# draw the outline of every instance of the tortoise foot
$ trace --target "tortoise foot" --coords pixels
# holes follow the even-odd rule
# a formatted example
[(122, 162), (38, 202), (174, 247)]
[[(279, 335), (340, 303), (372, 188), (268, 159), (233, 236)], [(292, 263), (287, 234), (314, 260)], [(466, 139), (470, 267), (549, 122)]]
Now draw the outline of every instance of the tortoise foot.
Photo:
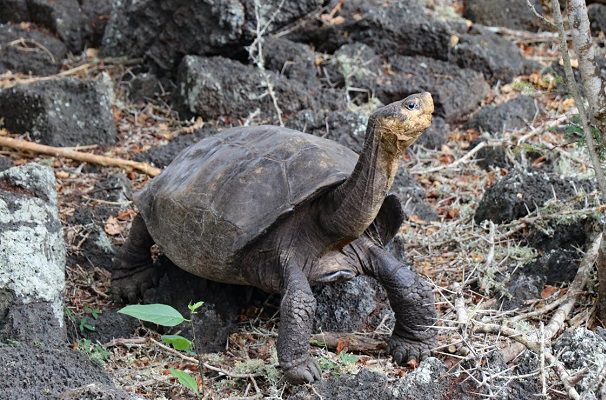
[(319, 367), (315, 361), (309, 356), (304, 362), (292, 367), (288, 368), (284, 368), (284, 374), (287, 381), (292, 384), (297, 384), (312, 383), (321, 379), (321, 371)]
[(403, 365), (413, 360), (420, 361), (430, 356), (431, 350), (434, 344), (433, 337), (429, 340), (417, 340), (408, 338), (395, 334), (388, 340), (389, 350), (393, 357), (393, 361), (399, 365)]
[(112, 275), (112, 294), (114, 301), (128, 303), (136, 303), (138, 299), (142, 298), (145, 291), (157, 285), (160, 277), (158, 269), (149, 264), (134, 266), (130, 268), (120, 268), (122, 263), (119, 261), (115, 263)]

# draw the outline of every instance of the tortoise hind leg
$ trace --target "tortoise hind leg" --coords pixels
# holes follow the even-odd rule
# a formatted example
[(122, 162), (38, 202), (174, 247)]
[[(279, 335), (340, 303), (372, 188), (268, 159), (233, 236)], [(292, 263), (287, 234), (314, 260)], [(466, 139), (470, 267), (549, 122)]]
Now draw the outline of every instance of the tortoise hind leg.
[(115, 299), (119, 301), (126, 301), (133, 304), (145, 291), (157, 283), (157, 273), (153, 267), (151, 255), (151, 247), (154, 243), (141, 216), (137, 215), (134, 219), (127, 240), (119, 250), (113, 262), (112, 275), (112, 292)]

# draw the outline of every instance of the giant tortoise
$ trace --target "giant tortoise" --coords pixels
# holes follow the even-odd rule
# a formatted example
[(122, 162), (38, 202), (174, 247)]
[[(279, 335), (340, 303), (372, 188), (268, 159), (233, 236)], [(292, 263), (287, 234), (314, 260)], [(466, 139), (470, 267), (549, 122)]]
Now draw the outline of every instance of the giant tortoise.
[(266, 291), (282, 293), (277, 347), (279, 362), (288, 380), (294, 383), (311, 382), (320, 378), (320, 370), (308, 353), (313, 317), (316, 303), (309, 285), (347, 280), (362, 274), (376, 278), (385, 289), (396, 318), (395, 328), (388, 344), (395, 362), (400, 364), (428, 356), (436, 333), (430, 327), (436, 318), (432, 290), (428, 283), (392, 256), (384, 247), (397, 232), (404, 218), (400, 203), (394, 195), (388, 195), (405, 149), (431, 124), (433, 102), (430, 93), (419, 93), (378, 109), (369, 118), (364, 146), (360, 155), (333, 141), (277, 126), (236, 127), (205, 139), (183, 150), (166, 169), (149, 183), (134, 199), (140, 213), (134, 219), (129, 237), (116, 256), (113, 277), (114, 292), (121, 298), (134, 302), (141, 290), (149, 286), (153, 272), (150, 248), (155, 242), (167, 257), (179, 267), (203, 278), (231, 284), (251, 285)]

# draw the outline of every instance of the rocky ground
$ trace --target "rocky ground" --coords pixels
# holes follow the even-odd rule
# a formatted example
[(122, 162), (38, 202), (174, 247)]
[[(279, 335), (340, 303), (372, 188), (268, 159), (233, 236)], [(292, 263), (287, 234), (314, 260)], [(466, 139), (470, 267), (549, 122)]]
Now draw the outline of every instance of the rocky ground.
[[(566, 95), (555, 39), (528, 10), (525, 0), (502, 2), (490, 0), (344, 1), (160, 0), (97, 2), (85, 0), (0, 0), (0, 139), (13, 138), (165, 167), (180, 150), (231, 125), (280, 124), (334, 140), (359, 152), (369, 113), (378, 106), (420, 91), (430, 91), (437, 106), (433, 125), (406, 155), (393, 188), (408, 217), (389, 250), (433, 282), (437, 302), (439, 343), (431, 359), (402, 368), (392, 363), (382, 343), (394, 324), (384, 290), (368, 277), (314, 289), (318, 303), (314, 332), (356, 332), (369, 346), (356, 354), (359, 343), (341, 333), (335, 343), (325, 344), (315, 335), (312, 352), (322, 368), (325, 379), (312, 385), (294, 387), (284, 382), (275, 355), (279, 299), (251, 289), (221, 285), (191, 277), (158, 253), (157, 263), (164, 273), (158, 285), (146, 292), (143, 301), (169, 303), (184, 311), (189, 302), (202, 300), (206, 303), (182, 335), (194, 338), (203, 368), (194, 357), (161, 344), (160, 334), (170, 333), (117, 313), (110, 289), (111, 259), (124, 241), (135, 213), (131, 193), (147, 184), (151, 173), (40, 154), (39, 150), (0, 146), (0, 398), (23, 399), (181, 399), (197, 397), (168, 374), (170, 368), (180, 368), (196, 376), (201, 398), (388, 399), (467, 399), (487, 397), (508, 399), (567, 398), (571, 388), (588, 399), (604, 397), (606, 334), (594, 317), (595, 272), (582, 261), (603, 218), (585, 149), (576, 135), (574, 101)], [(590, 4), (592, 28), (601, 49), (606, 29), (606, 5)], [(521, 332), (543, 344), (528, 351), (511, 338)], [(534, 2), (540, 12), (549, 12), (545, 4)], [(597, 63), (606, 67), (602, 53)]]

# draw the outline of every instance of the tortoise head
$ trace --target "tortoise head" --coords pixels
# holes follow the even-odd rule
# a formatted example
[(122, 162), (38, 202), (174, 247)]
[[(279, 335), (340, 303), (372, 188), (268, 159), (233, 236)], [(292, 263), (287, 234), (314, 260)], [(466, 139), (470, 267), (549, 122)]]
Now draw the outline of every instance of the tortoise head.
[(379, 134), (382, 142), (394, 145), (400, 149), (407, 147), (415, 141), (431, 124), (434, 107), (433, 100), (431, 94), (426, 92), (411, 95), (402, 100), (387, 105), (377, 110), (372, 114), (371, 119), (374, 123), (375, 129), (375, 133)]

